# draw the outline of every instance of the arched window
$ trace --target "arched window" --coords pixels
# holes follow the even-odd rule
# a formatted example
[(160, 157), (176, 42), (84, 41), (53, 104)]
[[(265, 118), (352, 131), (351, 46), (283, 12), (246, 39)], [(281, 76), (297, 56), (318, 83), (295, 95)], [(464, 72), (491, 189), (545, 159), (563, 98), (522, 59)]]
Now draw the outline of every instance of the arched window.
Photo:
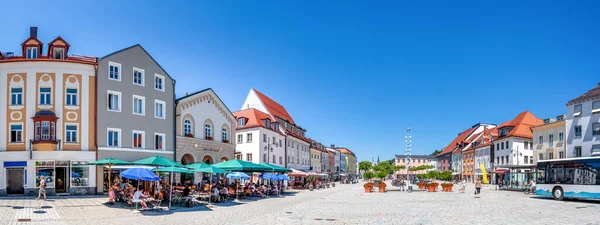
[(210, 124), (206, 124), (205, 127), (205, 138), (208, 139), (211, 137), (212, 137), (211, 132), (211, 126)]
[(227, 133), (228, 133), (226, 128), (222, 128), (222, 140), (228, 140), (228, 137)]
[(187, 120), (184, 120), (184, 136), (188, 137), (193, 136), (192, 131), (192, 124), (190, 120), (189, 119), (185, 119)]

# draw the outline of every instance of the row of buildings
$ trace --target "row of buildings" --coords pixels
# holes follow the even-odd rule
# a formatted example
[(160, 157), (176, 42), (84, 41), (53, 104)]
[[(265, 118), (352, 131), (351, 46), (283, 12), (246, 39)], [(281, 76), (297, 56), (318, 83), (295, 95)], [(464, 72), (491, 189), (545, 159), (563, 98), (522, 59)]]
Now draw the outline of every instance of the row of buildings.
[[(37, 27), (31, 27), (29, 36), (22, 42), (19, 54), (14, 52), (0, 51), (0, 94), (0, 116), (0, 128), (6, 131), (0, 137), (0, 195), (15, 194), (32, 194), (38, 185), (40, 176), (45, 175), (49, 194), (94, 194), (108, 191), (108, 167), (86, 165), (90, 161), (110, 157), (128, 161), (133, 161), (156, 155), (160, 155), (188, 165), (197, 162), (214, 163), (236, 158), (257, 163), (264, 162), (296, 169), (336, 175), (356, 173), (356, 155), (346, 148), (327, 147), (305, 136), (305, 129), (297, 125), (285, 108), (263, 94), (252, 89), (240, 111), (232, 112), (211, 88), (177, 98), (175, 94), (176, 80), (140, 45), (134, 45), (99, 58), (69, 54), (71, 46), (64, 38), (57, 37), (46, 45), (38, 39)], [(111, 172), (115, 177), (128, 166), (113, 166)], [(199, 181), (197, 175), (177, 177), (177, 181), (184, 180)]]
[[(541, 119), (528, 111), (518, 114), (514, 119), (504, 122), (499, 125), (479, 123), (474, 125), (459, 133), (435, 158), (437, 171), (451, 171), (457, 179), (464, 179), (471, 183), (478, 177), (483, 175), (484, 168), (491, 183), (497, 183), (501, 180), (507, 185), (517, 188), (521, 188), (525, 182), (533, 177), (533, 170), (538, 160), (556, 159), (600, 156), (600, 83), (596, 87), (566, 103), (566, 114), (559, 115), (554, 118)], [(419, 158), (413, 156), (413, 160)]]

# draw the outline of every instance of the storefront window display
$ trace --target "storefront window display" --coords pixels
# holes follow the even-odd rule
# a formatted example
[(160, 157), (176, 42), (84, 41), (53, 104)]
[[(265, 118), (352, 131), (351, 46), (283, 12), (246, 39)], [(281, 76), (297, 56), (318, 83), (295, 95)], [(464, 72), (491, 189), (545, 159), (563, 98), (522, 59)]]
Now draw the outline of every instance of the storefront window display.
[(46, 187), (49, 188), (53, 188), (55, 185), (55, 174), (54, 161), (36, 161), (36, 188), (39, 187), (40, 180), (40, 176), (44, 176), (46, 181)]
[(72, 161), (71, 164), (71, 187), (85, 187), (89, 186), (89, 166), (85, 165), (89, 162), (85, 161)]

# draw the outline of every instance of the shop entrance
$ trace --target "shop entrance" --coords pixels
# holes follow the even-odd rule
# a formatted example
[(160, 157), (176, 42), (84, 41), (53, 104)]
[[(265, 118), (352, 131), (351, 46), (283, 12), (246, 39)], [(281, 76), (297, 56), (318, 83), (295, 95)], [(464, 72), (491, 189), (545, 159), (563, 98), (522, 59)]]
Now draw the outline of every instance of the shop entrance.
[(7, 189), (7, 194), (24, 194), (24, 174), (25, 170), (22, 168), (6, 168), (7, 176), (6, 175)]
[(56, 193), (67, 193), (68, 191), (68, 185), (69, 181), (68, 172), (68, 168), (66, 167), (57, 167), (55, 168), (56, 172), (56, 188), (55, 186)]

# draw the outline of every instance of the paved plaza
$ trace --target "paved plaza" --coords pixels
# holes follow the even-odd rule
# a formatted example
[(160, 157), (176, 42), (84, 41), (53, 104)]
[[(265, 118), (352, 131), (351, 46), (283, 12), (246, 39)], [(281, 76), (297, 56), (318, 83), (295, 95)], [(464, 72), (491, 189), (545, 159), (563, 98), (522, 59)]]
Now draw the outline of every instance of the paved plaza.
[[(123, 224), (190, 224), (194, 223), (209, 224), (431, 224), (600, 224), (598, 217), (600, 202), (586, 201), (556, 201), (524, 194), (520, 192), (496, 191), (492, 186), (483, 188), (481, 200), (473, 197), (473, 189), (468, 189), (466, 194), (456, 192), (448, 193), (440, 192), (432, 193), (417, 191), (410, 193), (395, 191), (393, 187), (386, 193), (365, 193), (361, 184), (352, 184), (342, 185), (338, 184), (335, 188), (313, 191), (295, 191), (283, 197), (244, 200), (240, 203), (232, 202), (192, 208), (180, 208), (167, 212), (150, 212), (134, 213), (128, 209), (103, 205), (107, 198), (97, 197), (85, 197), (53, 198), (46, 202), (24, 197), (10, 197), (0, 198), (0, 224), (108, 224), (112, 225)], [(31, 219), (31, 222), (18, 222), (19, 219)]]

